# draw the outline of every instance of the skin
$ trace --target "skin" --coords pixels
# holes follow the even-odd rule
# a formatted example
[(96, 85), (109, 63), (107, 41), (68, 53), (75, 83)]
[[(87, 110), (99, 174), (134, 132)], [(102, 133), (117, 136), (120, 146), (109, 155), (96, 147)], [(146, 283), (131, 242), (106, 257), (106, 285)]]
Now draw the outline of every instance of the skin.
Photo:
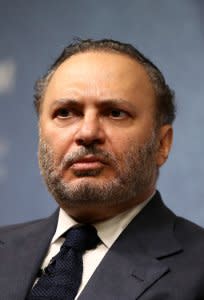
[[(76, 152), (82, 146), (96, 145), (99, 149), (112, 153), (121, 169), (125, 169), (124, 154), (134, 145), (143, 146), (150, 140), (155, 129), (155, 95), (154, 90), (147, 74), (143, 67), (130, 57), (120, 54), (99, 51), (95, 52), (91, 51), (74, 55), (61, 64), (53, 75), (47, 87), (42, 104), (39, 122), (40, 138), (52, 149), (56, 166), (60, 166), (61, 161), (67, 154)], [(94, 222), (101, 221), (114, 216), (146, 200), (155, 191), (156, 177), (156, 169), (164, 164), (168, 156), (172, 142), (172, 125), (165, 125), (156, 129), (155, 152), (153, 158), (155, 165), (155, 171), (151, 181), (145, 189), (134, 198), (116, 205), (100, 207), (91, 203), (85, 206), (71, 206), (67, 205), (63, 207), (70, 216), (81, 222)], [(60, 174), (62, 179), (73, 186), (77, 186), (81, 184), (102, 184), (111, 180), (117, 176), (114, 166), (93, 159), (93, 161), (81, 161), (63, 169)], [(93, 172), (93, 176), (86, 176), (86, 172)]]

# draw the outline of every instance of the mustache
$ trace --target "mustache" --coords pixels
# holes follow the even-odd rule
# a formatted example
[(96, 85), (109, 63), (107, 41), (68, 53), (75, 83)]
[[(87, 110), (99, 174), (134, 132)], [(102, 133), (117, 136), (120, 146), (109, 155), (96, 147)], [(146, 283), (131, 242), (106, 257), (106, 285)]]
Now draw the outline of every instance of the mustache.
[(85, 147), (83, 146), (74, 152), (66, 154), (62, 160), (60, 167), (61, 170), (64, 170), (68, 168), (73, 164), (82, 159), (86, 156), (89, 155), (93, 155), (104, 164), (112, 164), (116, 165), (117, 163), (116, 159), (113, 156), (113, 155), (106, 151), (104, 151), (93, 146), (89, 147)]

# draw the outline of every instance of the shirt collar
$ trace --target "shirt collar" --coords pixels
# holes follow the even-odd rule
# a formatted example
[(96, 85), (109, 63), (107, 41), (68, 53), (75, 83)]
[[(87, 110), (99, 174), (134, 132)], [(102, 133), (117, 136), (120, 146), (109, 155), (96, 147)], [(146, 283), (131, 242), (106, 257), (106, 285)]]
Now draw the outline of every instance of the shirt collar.
[[(155, 193), (155, 190), (154, 192), (149, 198), (133, 208), (130, 209), (110, 219), (100, 222), (93, 224), (95, 227), (97, 231), (99, 237), (103, 243), (109, 249), (121, 233), (132, 220), (147, 204), (153, 197)], [(72, 218), (61, 208), (60, 208), (57, 227), (54, 235), (52, 239), (51, 244), (55, 243), (66, 231), (78, 223)]]

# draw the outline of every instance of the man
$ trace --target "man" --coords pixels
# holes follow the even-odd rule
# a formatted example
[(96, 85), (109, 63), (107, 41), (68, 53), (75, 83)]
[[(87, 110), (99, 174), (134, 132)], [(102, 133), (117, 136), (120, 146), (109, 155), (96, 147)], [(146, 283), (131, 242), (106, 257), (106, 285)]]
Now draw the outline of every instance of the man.
[[(174, 299), (183, 300), (204, 299), (204, 231), (200, 227), (174, 215), (163, 203), (159, 193), (155, 190), (160, 168), (168, 158), (172, 142), (173, 134), (172, 124), (175, 117), (174, 97), (159, 69), (131, 45), (111, 40), (81, 40), (68, 46), (43, 78), (36, 83), (35, 104), (39, 119), (39, 161), (41, 172), (49, 190), (59, 205), (59, 210), (49, 218), (24, 224), (4, 227), (0, 231), (1, 249), (0, 288), (2, 300), (42, 299), (91, 299), (121, 300), (136, 299), (147, 300)], [(92, 224), (96, 230), (98, 235), (94, 249), (84, 250), (80, 272), (75, 269), (75, 262), (68, 271), (69, 261), (66, 250), (67, 236), (71, 229), (86, 228), (81, 224)], [(78, 283), (71, 297), (68, 291), (75, 285), (75, 275)]]

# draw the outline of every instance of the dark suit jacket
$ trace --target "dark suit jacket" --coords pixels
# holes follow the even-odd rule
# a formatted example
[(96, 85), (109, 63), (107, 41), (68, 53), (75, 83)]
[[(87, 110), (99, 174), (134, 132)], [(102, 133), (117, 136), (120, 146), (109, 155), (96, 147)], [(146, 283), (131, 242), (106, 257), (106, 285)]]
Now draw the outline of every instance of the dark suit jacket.
[[(78, 300), (134, 300), (138, 299), (145, 300), (204, 300), (204, 230), (198, 226), (184, 219), (175, 216), (163, 203), (158, 192), (156, 195), (132, 222), (128, 226), (113, 245), (100, 264), (80, 296)], [(0, 300), (23, 300), (32, 286), (56, 228), (58, 212), (47, 219), (40, 220), (23, 224), (8, 226), (0, 229)]]

